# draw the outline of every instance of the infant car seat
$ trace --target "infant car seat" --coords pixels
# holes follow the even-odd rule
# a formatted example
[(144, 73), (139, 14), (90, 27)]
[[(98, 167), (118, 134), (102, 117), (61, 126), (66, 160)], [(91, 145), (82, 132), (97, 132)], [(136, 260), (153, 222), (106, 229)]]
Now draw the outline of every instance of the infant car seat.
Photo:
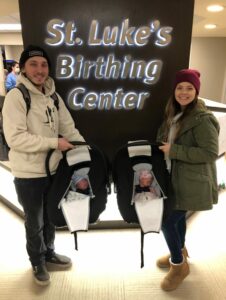
[[(110, 193), (110, 186), (108, 176), (108, 164), (106, 159), (102, 152), (94, 145), (90, 146), (83, 142), (72, 142), (75, 146), (75, 148), (64, 152), (62, 152), (62, 158), (60, 161), (55, 175), (51, 176), (49, 169), (49, 163), (54, 150), (50, 150), (46, 159), (46, 171), (49, 178), (52, 182), (46, 196), (47, 200), (47, 209), (50, 220), (55, 226), (60, 227), (67, 225), (70, 231), (75, 234), (75, 244), (77, 249), (76, 231), (88, 230), (88, 223), (94, 223), (98, 220), (99, 216), (105, 209), (107, 201), (107, 194)], [(73, 182), (72, 177), (76, 175), (77, 176), (82, 176), (87, 178), (89, 185), (89, 192), (83, 194), (79, 191), (75, 191), (73, 188)], [(81, 220), (83, 225), (77, 223), (81, 217), (82, 213), (80, 209), (84, 209), (88, 215), (87, 226), (85, 225), (86, 221)]]
[[(170, 176), (166, 168), (163, 152), (159, 150), (159, 144), (153, 143), (145, 140), (143, 141), (135, 141), (129, 142), (118, 150), (113, 160), (112, 172), (115, 189), (117, 193), (117, 201), (119, 210), (123, 219), (128, 223), (136, 223), (140, 225), (141, 229), (141, 267), (143, 267), (143, 250), (144, 234), (150, 232), (160, 232), (162, 221), (170, 212), (172, 208), (171, 193)], [(139, 173), (144, 170), (150, 172), (154, 179), (153, 183), (157, 191), (156, 197), (151, 196), (150, 189), (139, 187)]]

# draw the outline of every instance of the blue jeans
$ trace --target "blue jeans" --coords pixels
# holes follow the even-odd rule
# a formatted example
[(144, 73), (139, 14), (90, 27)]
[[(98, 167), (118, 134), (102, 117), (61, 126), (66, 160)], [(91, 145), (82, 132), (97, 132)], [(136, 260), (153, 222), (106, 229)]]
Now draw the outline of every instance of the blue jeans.
[(174, 210), (171, 214), (164, 222), (162, 226), (162, 230), (171, 255), (171, 262), (177, 264), (183, 262), (183, 258), (181, 250), (184, 246), (185, 245), (186, 225), (186, 213), (187, 211), (178, 210)]
[(47, 177), (43, 177), (41, 178), (15, 178), (14, 181), (18, 198), (19, 203), (22, 205), (25, 215), (26, 246), (28, 255), (32, 265), (34, 266), (45, 263), (45, 256), (51, 256), (54, 250), (55, 230), (55, 226), (49, 221), (46, 208), (46, 204), (45, 195), (50, 183)]

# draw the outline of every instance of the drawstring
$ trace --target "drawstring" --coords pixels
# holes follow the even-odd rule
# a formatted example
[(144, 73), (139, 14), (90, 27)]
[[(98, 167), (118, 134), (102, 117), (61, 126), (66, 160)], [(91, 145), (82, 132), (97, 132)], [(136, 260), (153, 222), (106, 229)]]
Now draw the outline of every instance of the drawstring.
[(52, 109), (47, 106), (46, 112), (50, 128), (55, 132), (56, 130), (54, 118), (53, 116), (54, 112)]

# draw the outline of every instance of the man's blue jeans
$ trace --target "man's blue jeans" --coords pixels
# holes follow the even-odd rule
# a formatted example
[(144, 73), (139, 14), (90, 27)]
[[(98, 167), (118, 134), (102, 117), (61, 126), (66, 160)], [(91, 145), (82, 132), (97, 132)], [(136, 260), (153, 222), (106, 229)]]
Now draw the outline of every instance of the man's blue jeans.
[(171, 255), (171, 261), (176, 264), (183, 262), (183, 258), (181, 250), (184, 246), (185, 245), (186, 225), (186, 213), (187, 211), (178, 210), (174, 210), (170, 216), (165, 220), (162, 226), (162, 230)]
[(49, 181), (47, 177), (43, 177), (41, 178), (31, 178), (27, 179), (23, 178), (15, 178), (14, 181), (19, 202), (22, 206), (25, 214), (25, 222), (26, 238), (27, 242), (26, 246), (28, 255), (32, 265), (34, 266), (45, 263), (45, 256), (51, 256), (54, 250), (55, 226), (49, 221), (46, 208), (45, 194), (49, 186)]

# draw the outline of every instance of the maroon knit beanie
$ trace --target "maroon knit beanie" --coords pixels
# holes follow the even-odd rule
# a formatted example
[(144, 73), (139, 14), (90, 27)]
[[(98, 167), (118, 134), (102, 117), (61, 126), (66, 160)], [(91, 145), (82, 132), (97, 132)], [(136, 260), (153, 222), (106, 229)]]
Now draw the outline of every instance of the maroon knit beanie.
[(200, 75), (199, 71), (192, 69), (185, 69), (178, 71), (176, 74), (174, 84), (174, 89), (175, 89), (178, 83), (184, 82), (188, 82), (192, 84), (195, 88), (198, 95), (199, 94), (200, 88)]

